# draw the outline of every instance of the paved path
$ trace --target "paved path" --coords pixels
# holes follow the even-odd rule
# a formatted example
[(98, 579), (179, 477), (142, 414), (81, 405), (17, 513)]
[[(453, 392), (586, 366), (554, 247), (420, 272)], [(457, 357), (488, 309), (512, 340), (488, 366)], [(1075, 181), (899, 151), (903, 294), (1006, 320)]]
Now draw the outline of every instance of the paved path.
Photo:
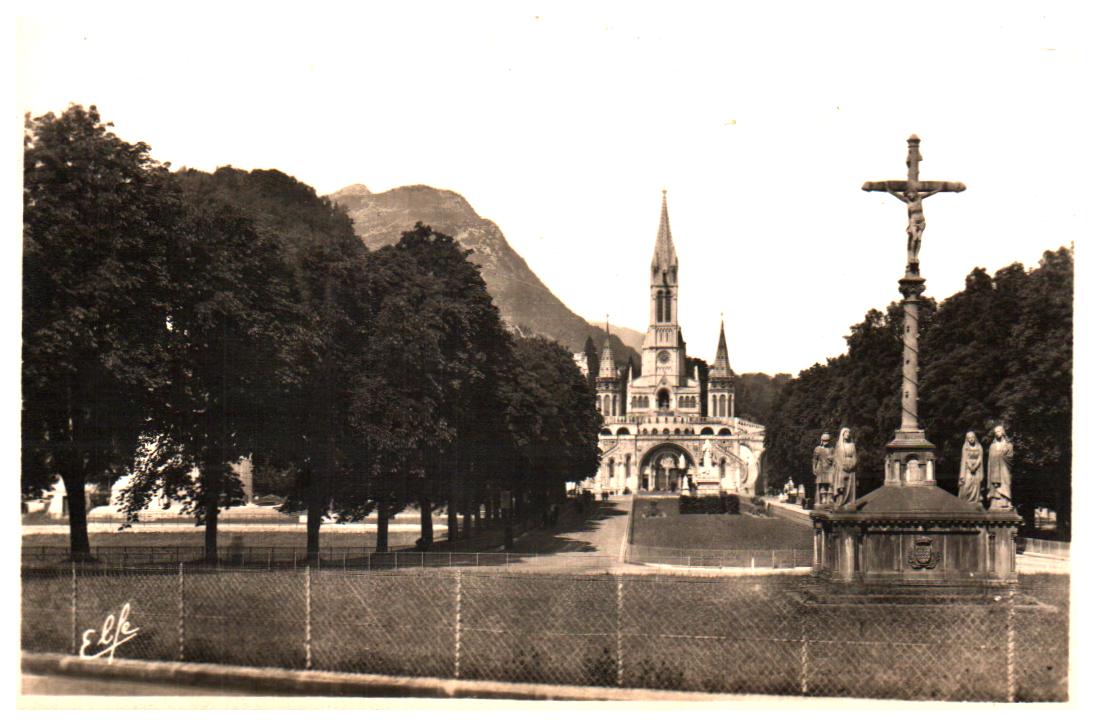
[(514, 571), (553, 570), (579, 573), (609, 571), (622, 562), (623, 547), (626, 540), (633, 496), (613, 496), (607, 501), (596, 502), (597, 514), (587, 520), (569, 511), (564, 516), (571, 521), (549, 530), (537, 529), (522, 536), (514, 543), (513, 554), (527, 553), (535, 555), (509, 565), (508, 569)]

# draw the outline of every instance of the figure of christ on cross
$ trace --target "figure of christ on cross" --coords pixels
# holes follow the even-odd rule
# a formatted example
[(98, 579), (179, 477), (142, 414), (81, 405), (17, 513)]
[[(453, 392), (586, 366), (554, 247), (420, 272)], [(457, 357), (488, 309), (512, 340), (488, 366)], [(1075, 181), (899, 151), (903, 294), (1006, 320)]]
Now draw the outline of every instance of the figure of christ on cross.
[(963, 192), (966, 187), (962, 182), (930, 181), (919, 181), (919, 163), (922, 159), (919, 150), (920, 139), (913, 134), (908, 140), (908, 155), (907, 159), (908, 175), (907, 180), (894, 180), (875, 182), (866, 182), (862, 188), (866, 191), (885, 191), (906, 203), (908, 212), (907, 241), (907, 263), (906, 272), (910, 275), (919, 275), (919, 262), (918, 257), (923, 234), (926, 224), (923, 209), (923, 200), (932, 195), (941, 192)]

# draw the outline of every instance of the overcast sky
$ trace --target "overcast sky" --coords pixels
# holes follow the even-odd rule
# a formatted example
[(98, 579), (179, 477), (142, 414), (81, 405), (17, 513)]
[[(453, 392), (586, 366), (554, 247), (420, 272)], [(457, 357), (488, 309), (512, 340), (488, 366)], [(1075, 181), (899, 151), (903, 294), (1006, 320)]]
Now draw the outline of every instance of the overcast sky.
[(1087, 24), (1077, 15), (1079, 4), (786, 3), (605, 5), (384, 3), (347, 15), (312, 1), (306, 15), (280, 16), (263, 4), (211, 14), (189, 3), (187, 15), (155, 15), (98, 4), (94, 18), (63, 13), (19, 22), (17, 80), (19, 112), (62, 111), (69, 102), (95, 104), (125, 140), (148, 142), (156, 158), (192, 168), (279, 168), (326, 194), (354, 182), (378, 191), (410, 183), (457, 190), (483, 216), (494, 220), (540, 278), (577, 314), (646, 329), (647, 283), (662, 188), (667, 188), (681, 281), (680, 317), (691, 353), (713, 361), (719, 314), (724, 312), (731, 361), (736, 371), (795, 372), (844, 351), (843, 337), (868, 309), (894, 301), (904, 264), (906, 212), (897, 199), (860, 190), (863, 181), (904, 177), (907, 135), (922, 137), (921, 178), (964, 181), (969, 191), (935, 196), (925, 203), (927, 223), (921, 258), (928, 294), (943, 298), (958, 290), (974, 265), (993, 271), (1014, 261), (1034, 265), (1044, 249), (1079, 243), (1089, 197), (1090, 93)]

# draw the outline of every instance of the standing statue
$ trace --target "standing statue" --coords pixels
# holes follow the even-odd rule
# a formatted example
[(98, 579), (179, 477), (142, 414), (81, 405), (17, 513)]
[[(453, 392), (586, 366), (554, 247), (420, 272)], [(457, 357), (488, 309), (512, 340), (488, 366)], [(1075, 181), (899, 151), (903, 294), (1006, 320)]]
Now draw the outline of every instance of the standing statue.
[(857, 468), (857, 454), (854, 442), (851, 439), (850, 429), (845, 427), (840, 430), (833, 456), (832, 478), (833, 496), (833, 508), (840, 508), (847, 507), (856, 501)]
[(833, 456), (832, 450), (829, 445), (830, 437), (828, 433), (822, 433), (820, 440), (820, 444), (813, 450), (812, 471), (815, 477), (817, 502), (818, 508), (826, 509), (831, 507), (832, 502), (831, 491)]
[(701, 451), (702, 461), (702, 469), (708, 471), (712, 468), (712, 445), (709, 439), (704, 441)]
[(983, 449), (974, 432), (970, 431), (966, 433), (966, 440), (962, 448), (958, 479), (959, 487), (958, 494), (959, 498), (972, 504), (980, 504), (982, 484), (984, 478), (983, 459)]
[(988, 488), (987, 492), (988, 508), (994, 510), (1005, 510), (1013, 508), (1011, 492), (1011, 470), (1013, 458), (1013, 445), (1007, 437), (1003, 426), (997, 425), (994, 430), (994, 439), (989, 447), (988, 458)]

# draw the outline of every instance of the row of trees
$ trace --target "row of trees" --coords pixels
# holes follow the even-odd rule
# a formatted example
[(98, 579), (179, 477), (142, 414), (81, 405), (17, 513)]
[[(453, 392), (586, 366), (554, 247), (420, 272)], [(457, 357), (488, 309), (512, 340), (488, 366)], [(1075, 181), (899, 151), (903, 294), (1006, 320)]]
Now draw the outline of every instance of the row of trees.
[(132, 515), (159, 495), (178, 500), (205, 526), (207, 552), (215, 555), (218, 512), (241, 502), (242, 492), (233, 464), (250, 455), (257, 470), (278, 473), (288, 509), (307, 511), (309, 552), (317, 552), (321, 519), (331, 511), (348, 520), (379, 514), (381, 547), (386, 547), (387, 518), (411, 504), (421, 508), (423, 548), (432, 543), (432, 511), (447, 505), (451, 538), (458, 534), (457, 513), (499, 512), (503, 492), (513, 492), (523, 515), (544, 511), (568, 482), (596, 473), (599, 421), (592, 392), (565, 348), (542, 339), (514, 339), (505, 328), (476, 267), (452, 239), (419, 224), (393, 245), (369, 253), (354, 233), (348, 216), (306, 186), (276, 171), (170, 172), (145, 146), (119, 140), (92, 107), (71, 106), (64, 114), (28, 119), (24, 148), (24, 211), (22, 488), (25, 496), (36, 496), (59, 475), (67, 491), (73, 556), (89, 553), (84, 488), (133, 473), (124, 506)]
[[(1013, 495), (1020, 515), (1032, 525), (1034, 507), (1050, 507), (1057, 512), (1059, 530), (1069, 533), (1071, 507), (1073, 304), (1073, 254), (1068, 248), (1045, 252), (1038, 266), (1029, 270), (1016, 263), (990, 275), (978, 267), (967, 276), (965, 289), (938, 304), (929, 298), (921, 308), (921, 384), (919, 412), (928, 437), (940, 449), (936, 476), (942, 486), (954, 492), (964, 433), (974, 430), (986, 444), (993, 426), (1003, 423), (1015, 446)], [(779, 391), (768, 426), (765, 459), (772, 482), (812, 482), (811, 455), (822, 431), (835, 434), (840, 426), (851, 426), (858, 444), (860, 493), (881, 485), (884, 448), (900, 422), (899, 393), (903, 312), (896, 301), (883, 313), (871, 309), (862, 322), (852, 327), (846, 353), (802, 372)]]

